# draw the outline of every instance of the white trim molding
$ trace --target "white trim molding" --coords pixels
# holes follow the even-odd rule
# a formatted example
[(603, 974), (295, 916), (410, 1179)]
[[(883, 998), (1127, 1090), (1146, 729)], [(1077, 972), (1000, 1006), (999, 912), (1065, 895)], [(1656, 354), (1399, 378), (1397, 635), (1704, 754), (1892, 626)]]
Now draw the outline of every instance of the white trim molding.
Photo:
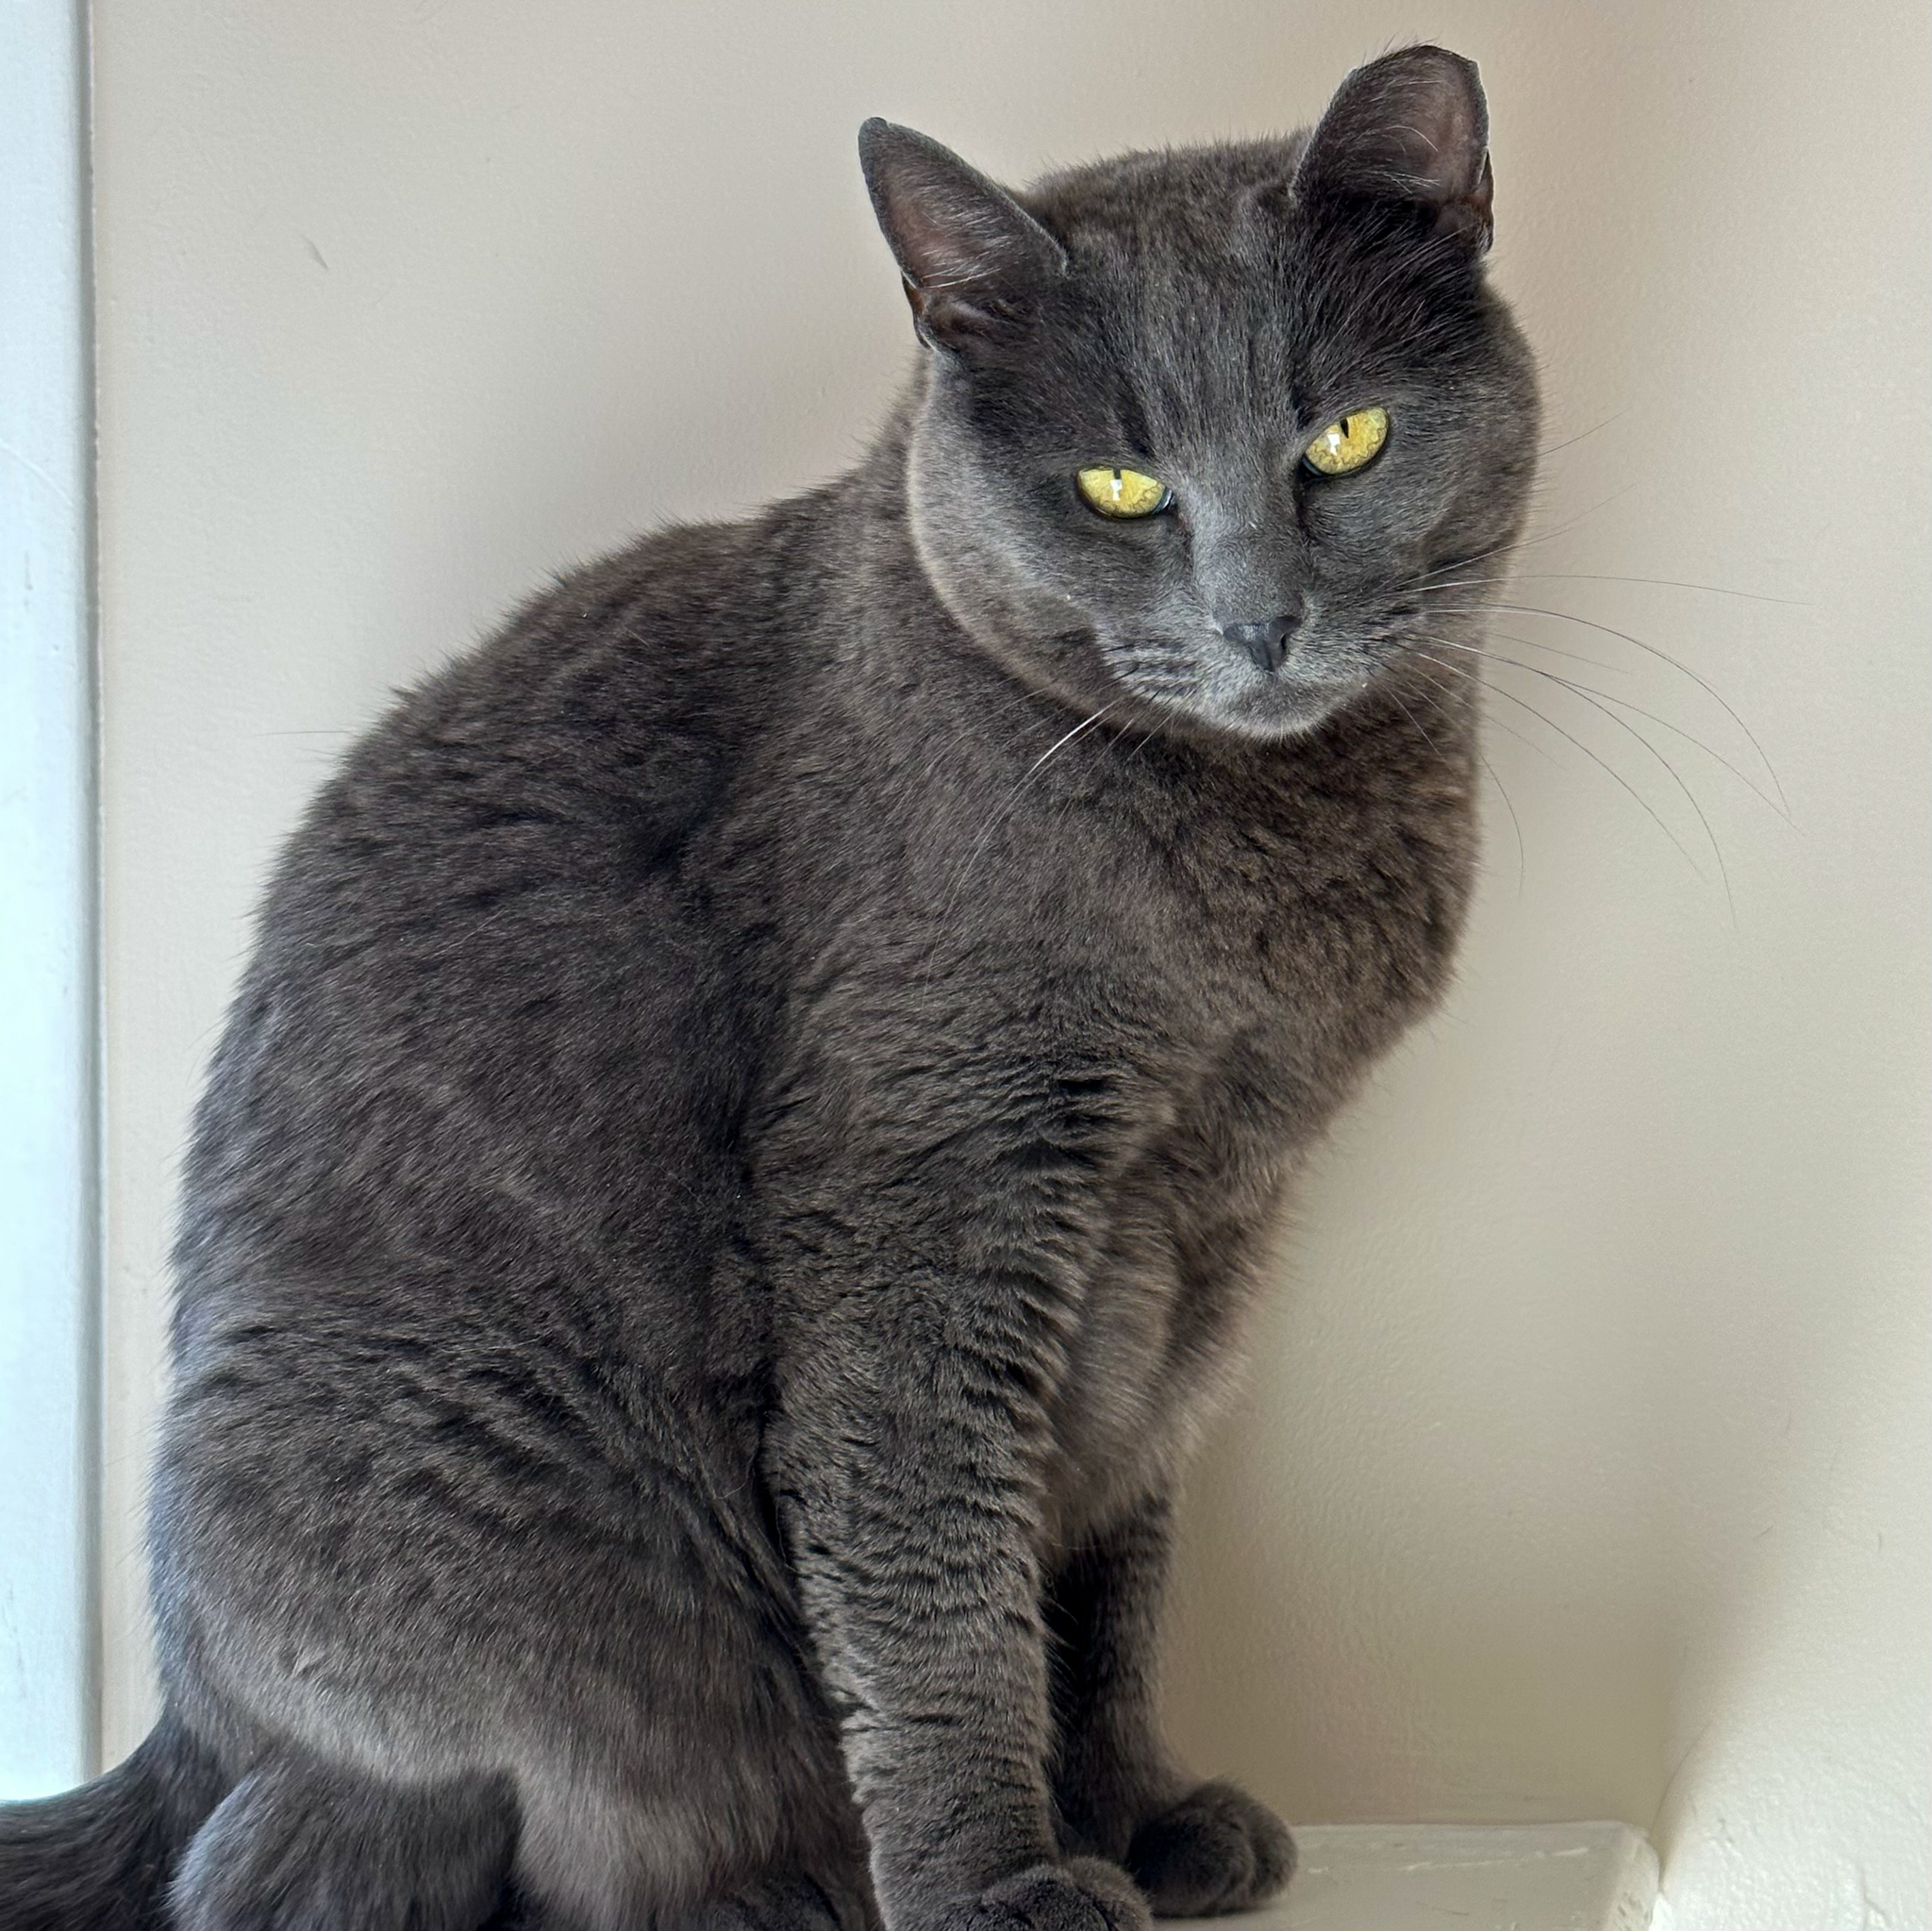
[(94, 1770), (94, 1612), (98, 1290), (96, 682), (91, 590), (92, 441), (86, 11), (78, 0), (0, 0), (0, 1799), (41, 1794), (78, 1782)]
[(1617, 1822), (1501, 1825), (1327, 1825), (1296, 1829), (1300, 1868), (1282, 1903), (1230, 1922), (1245, 1931), (1648, 1931), (1658, 1898), (1658, 1860), (1645, 1838)]

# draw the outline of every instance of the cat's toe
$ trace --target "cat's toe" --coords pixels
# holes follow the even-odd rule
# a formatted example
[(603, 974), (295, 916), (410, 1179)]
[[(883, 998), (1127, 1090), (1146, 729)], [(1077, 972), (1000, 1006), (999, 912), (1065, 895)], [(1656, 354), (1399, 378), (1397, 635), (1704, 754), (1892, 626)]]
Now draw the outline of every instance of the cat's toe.
[(1285, 1887), (1294, 1869), (1295, 1850), (1288, 1829), (1270, 1810), (1232, 1784), (1209, 1783), (1196, 1790), (1171, 1809), (1146, 1822), (1135, 1832), (1125, 1864), (1158, 1917), (1193, 1917), (1244, 1909), (1266, 1901)]
[(1149, 1931), (1148, 1904), (1120, 1867), (1091, 1857), (1033, 1866), (966, 1900), (943, 1918), (944, 1931)]

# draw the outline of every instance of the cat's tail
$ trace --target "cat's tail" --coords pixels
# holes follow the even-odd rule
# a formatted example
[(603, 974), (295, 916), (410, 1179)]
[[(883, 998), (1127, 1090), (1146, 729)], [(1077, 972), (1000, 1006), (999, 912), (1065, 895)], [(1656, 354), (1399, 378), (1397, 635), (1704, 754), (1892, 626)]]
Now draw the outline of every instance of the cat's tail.
[(166, 1890), (178, 1853), (225, 1794), (226, 1783), (209, 1753), (171, 1715), (165, 1713), (155, 1730), (122, 1764), (95, 1780), (59, 1797), (0, 1806), (0, 1931), (161, 1931), (167, 1923)]

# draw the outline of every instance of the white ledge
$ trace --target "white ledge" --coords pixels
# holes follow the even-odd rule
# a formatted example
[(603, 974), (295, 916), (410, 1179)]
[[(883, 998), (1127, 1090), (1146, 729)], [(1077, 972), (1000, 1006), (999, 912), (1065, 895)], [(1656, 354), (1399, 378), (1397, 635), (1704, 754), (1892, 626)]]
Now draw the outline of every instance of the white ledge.
[(1619, 1823), (1524, 1825), (1340, 1825), (1301, 1827), (1294, 1831), (1301, 1861), (1283, 1903), (1233, 1920), (1216, 1921), (1227, 1931), (1647, 1931), (1659, 1882), (1656, 1856), (1642, 1835)]

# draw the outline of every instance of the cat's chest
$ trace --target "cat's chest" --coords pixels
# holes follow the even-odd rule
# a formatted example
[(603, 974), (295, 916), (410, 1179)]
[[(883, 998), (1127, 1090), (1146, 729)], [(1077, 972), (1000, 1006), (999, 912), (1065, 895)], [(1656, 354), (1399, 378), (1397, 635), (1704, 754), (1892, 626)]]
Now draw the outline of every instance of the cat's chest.
[(1200, 1070), (1242, 1055), (1270, 1060), (1281, 1079), (1296, 1084), (1344, 1079), (1441, 992), (1470, 892), (1474, 840), (1466, 795), (1458, 786), (1446, 796), (1414, 804), (1375, 791), (1261, 799), (1244, 812), (1240, 796), (1153, 838), (1130, 828), (1112, 840), (1088, 910), (1116, 956), (1134, 959), (1177, 1054), (1169, 1079), (1183, 1098), (1197, 1087)]
[(1053, 1418), (1053, 1469), (1048, 1481), (1054, 1540), (1068, 1543), (1164, 1484), (1187, 1459), (1238, 1370), (1245, 1318), (1265, 1282), (1270, 1242), (1283, 1196), (1305, 1147), (1329, 1115), (1341, 1082), (1312, 1088), (1291, 1029), (1278, 1024), (1252, 1026), (1203, 1058), (1193, 1077), (1155, 1104), (1160, 1121), (1124, 1166), (1095, 1191), (1082, 1300)]
[(1374, 1060), (1438, 996), (1445, 983), (1469, 887), (1469, 841), (1453, 824), (1417, 829), (1388, 814), (1331, 812), (1302, 840), (1277, 827), (1250, 831), (1220, 850), (1166, 852), (1141, 874), (1141, 901), (1130, 916), (1117, 891), (1113, 916), (1139, 935), (1147, 1007), (1159, 1021), (1142, 1033), (1143, 1139), (1099, 1196), (1093, 1265), (1056, 1423), (1058, 1533), (1074, 1535), (1161, 1482), (1185, 1457), (1236, 1370), (1244, 1315), (1262, 1286), (1282, 1194), (1298, 1160)]

